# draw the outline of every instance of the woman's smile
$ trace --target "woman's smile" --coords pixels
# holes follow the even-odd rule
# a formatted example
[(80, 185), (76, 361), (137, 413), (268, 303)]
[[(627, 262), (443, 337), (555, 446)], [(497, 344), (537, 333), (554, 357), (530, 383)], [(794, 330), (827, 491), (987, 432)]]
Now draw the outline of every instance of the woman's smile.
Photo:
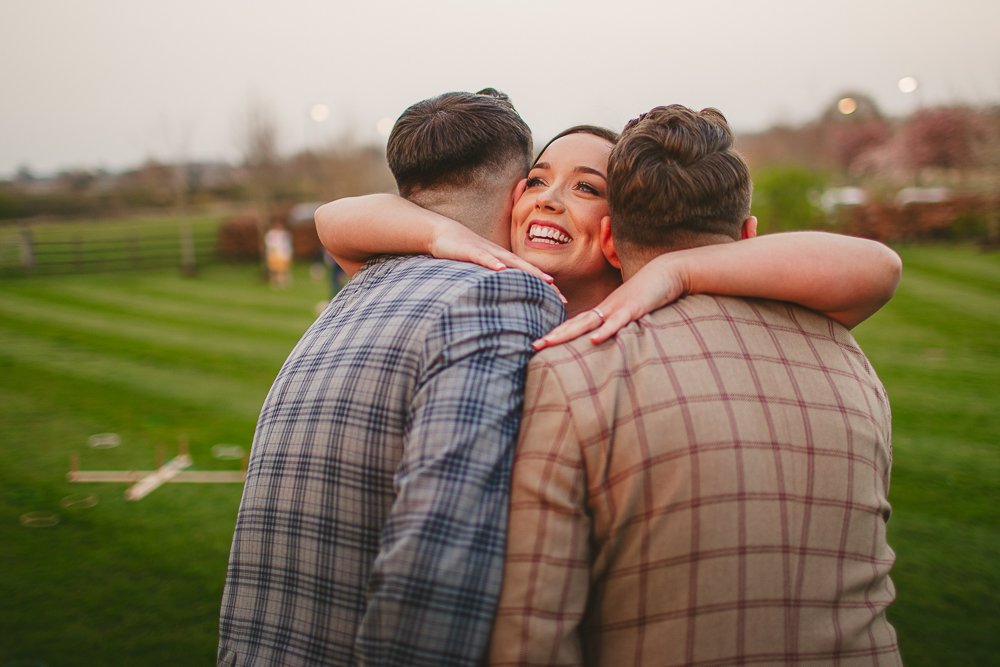
[(527, 233), (527, 238), (525, 242), (528, 247), (543, 249), (552, 249), (567, 246), (574, 239), (564, 227), (548, 221), (534, 219), (529, 222)]

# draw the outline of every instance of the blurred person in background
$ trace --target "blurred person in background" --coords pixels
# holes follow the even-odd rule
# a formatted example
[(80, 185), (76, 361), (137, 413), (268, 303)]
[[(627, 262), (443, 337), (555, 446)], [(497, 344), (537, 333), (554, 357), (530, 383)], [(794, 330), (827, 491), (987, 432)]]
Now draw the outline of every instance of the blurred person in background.
[(284, 288), (291, 284), (291, 269), (293, 257), (292, 235), (283, 222), (275, 221), (265, 235), (264, 242), (265, 246), (266, 264), (268, 271), (270, 284), (274, 287)]

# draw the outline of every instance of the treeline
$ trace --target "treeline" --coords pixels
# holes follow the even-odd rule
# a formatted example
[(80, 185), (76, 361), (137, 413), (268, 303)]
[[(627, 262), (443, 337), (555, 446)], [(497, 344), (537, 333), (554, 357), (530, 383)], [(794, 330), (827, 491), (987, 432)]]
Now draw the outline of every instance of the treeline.
[[(204, 209), (220, 204), (257, 205), (261, 198), (260, 169), (255, 165), (230, 165), (222, 163), (197, 163), (171, 164), (150, 160), (136, 169), (115, 173), (102, 170), (68, 170), (51, 177), (37, 177), (24, 168), (11, 180), (0, 182), (0, 221), (51, 218), (121, 217), (138, 211), (163, 212)], [(348, 195), (394, 189), (381, 149), (365, 146), (301, 152), (286, 158), (277, 158), (268, 167), (266, 197), (271, 204), (290, 204), (303, 201), (325, 201)]]
[(754, 179), (753, 211), (760, 219), (762, 231), (825, 228), (887, 241), (945, 240), (979, 242), (993, 246), (1000, 244), (1000, 108), (942, 107), (921, 109), (903, 118), (885, 118), (871, 99), (861, 95), (840, 98), (815, 120), (797, 127), (776, 127), (762, 133), (738, 137), (737, 147), (749, 159)]
[[(762, 231), (827, 228), (889, 241), (931, 239), (980, 241), (996, 246), (1000, 238), (1000, 108), (945, 107), (923, 108), (903, 118), (885, 117), (870, 98), (855, 93), (835, 100), (811, 122), (738, 136), (737, 147), (749, 160), (755, 183), (753, 212), (760, 218)], [(338, 146), (284, 156), (278, 151), (274, 121), (263, 114), (246, 125), (241, 164), (147, 162), (137, 168), (120, 173), (80, 170), (66, 171), (50, 178), (38, 178), (24, 168), (10, 181), (0, 182), (0, 222), (44, 218), (109, 218), (145, 212), (192, 212), (220, 205), (255, 216), (258, 235), (274, 220), (297, 204), (328, 201), (344, 196), (395, 189), (381, 147), (353, 145), (346, 137)]]

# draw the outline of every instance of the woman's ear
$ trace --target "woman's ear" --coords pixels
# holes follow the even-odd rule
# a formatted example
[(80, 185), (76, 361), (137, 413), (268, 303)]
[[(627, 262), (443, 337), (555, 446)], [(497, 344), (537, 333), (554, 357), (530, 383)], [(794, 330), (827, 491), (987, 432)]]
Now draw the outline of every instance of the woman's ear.
[(601, 249), (606, 259), (611, 265), (617, 269), (621, 270), (621, 265), (614, 242), (611, 231), (609, 216), (604, 216), (601, 221), (600, 226), (600, 241)]
[(514, 189), (512, 203), (516, 204), (523, 194), (526, 188), (527, 178), (522, 178), (517, 184)]
[(746, 240), (757, 236), (757, 218), (754, 216), (749, 216), (743, 223), (741, 233), (741, 239)]

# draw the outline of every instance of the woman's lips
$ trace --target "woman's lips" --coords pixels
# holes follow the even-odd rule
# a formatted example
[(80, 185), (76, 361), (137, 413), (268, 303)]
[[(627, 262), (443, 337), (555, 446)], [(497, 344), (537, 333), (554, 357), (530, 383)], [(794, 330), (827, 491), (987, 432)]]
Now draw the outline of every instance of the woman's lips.
[(572, 240), (572, 236), (565, 229), (558, 225), (543, 221), (535, 221), (529, 223), (527, 234), (527, 244), (531, 247), (550, 248), (568, 245)]

